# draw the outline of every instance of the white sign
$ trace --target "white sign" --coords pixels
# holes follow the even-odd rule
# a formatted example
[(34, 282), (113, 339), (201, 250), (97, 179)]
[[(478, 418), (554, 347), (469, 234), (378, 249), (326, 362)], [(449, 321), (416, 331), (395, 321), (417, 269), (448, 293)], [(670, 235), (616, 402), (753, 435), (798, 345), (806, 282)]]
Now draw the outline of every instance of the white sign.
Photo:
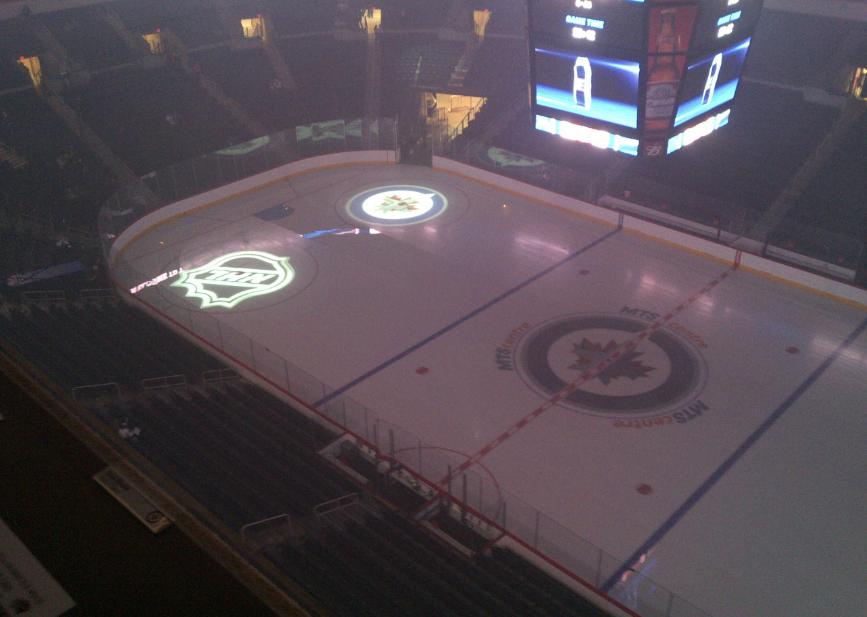
[(57, 617), (76, 605), (70, 597), (13, 532), (0, 520), (0, 614), (27, 617)]

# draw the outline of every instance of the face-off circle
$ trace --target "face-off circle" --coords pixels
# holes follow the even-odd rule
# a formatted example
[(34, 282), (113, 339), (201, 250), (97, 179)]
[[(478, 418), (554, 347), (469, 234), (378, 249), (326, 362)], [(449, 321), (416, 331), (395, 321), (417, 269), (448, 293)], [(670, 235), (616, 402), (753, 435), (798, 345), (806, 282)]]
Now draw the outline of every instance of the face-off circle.
[[(690, 342), (665, 329), (659, 329), (642, 341), (636, 349), (626, 353), (595, 377), (582, 384), (560, 402), (561, 406), (586, 414), (613, 417), (657, 415), (687, 406), (698, 398), (706, 383), (707, 371), (704, 359)], [(649, 326), (647, 322), (619, 315), (595, 314), (578, 314), (561, 317), (539, 325), (521, 338), (515, 354), (517, 371), (526, 384), (546, 398), (555, 395), (584, 372), (595, 368), (618, 347)]]
[(365, 224), (380, 226), (392, 226), (409, 225), (426, 222), (443, 214), (448, 206), (448, 200), (438, 191), (423, 186), (407, 185), (394, 185), (369, 189), (353, 196), (346, 204), (346, 212), (350, 218)]

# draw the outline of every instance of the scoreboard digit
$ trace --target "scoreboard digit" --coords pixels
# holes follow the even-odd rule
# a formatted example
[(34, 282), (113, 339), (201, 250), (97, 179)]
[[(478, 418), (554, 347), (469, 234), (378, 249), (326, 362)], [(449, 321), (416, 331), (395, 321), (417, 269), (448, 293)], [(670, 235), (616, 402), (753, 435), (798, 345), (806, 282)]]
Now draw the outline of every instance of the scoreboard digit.
[(730, 45), (735, 41), (742, 40), (753, 31), (759, 16), (761, 7), (761, 0), (705, 0), (702, 4), (702, 8), (699, 20), (696, 25), (696, 29), (693, 50), (698, 51), (708, 50)]
[(626, 49), (641, 50), (644, 40), (644, 0), (530, 0), (531, 29), (535, 34), (577, 46), (589, 47), (594, 45), (620, 47)]

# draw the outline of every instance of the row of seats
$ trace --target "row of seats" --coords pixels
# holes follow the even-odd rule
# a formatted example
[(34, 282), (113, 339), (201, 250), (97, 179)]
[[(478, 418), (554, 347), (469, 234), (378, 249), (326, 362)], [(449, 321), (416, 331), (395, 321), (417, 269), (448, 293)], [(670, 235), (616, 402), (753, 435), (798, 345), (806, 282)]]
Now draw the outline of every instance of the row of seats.
[(463, 83), (465, 89), (470, 92), (484, 94), (515, 91), (525, 89), (529, 80), (528, 55), (526, 42), (521, 38), (486, 38), (472, 56), (468, 72)]
[(144, 174), (158, 168), (230, 145), (244, 141), (249, 137), (243, 128), (188, 75), (178, 66), (168, 65), (159, 69), (149, 70), (133, 67), (96, 75), (90, 84), (67, 97), (83, 118), (136, 172)]
[[(332, 437), (331, 433), (250, 384), (228, 382), (220, 389), (168, 391), (101, 406), (95, 411), (152, 462), (231, 528), (238, 530), (247, 523), (284, 513), (303, 520), (315, 505), (357, 490), (355, 486), (323, 462), (315, 452)], [(556, 596), (537, 583), (546, 577), (524, 573), (509, 581), (506, 569), (481, 556), (474, 562), (458, 555), (398, 514), (384, 512), (361, 523), (352, 523), (344, 530), (329, 529), (320, 537), (311, 537), (301, 549), (284, 545), (276, 561), (289, 574), (300, 579), (316, 597), (337, 607), (336, 614), (477, 615), (600, 615), (589, 604), (550, 580), (548, 584), (559, 590)], [(52, 374), (67, 380), (96, 367), (119, 366), (130, 368), (147, 355), (138, 340), (121, 346), (104, 334), (134, 329), (132, 315), (112, 314), (112, 306), (70, 307), (54, 305), (34, 308), (26, 318), (32, 323), (15, 323), (7, 330), (26, 333), (43, 331), (46, 340), (67, 340), (67, 344), (39, 346), (34, 340), (26, 340), (27, 350), (39, 360), (43, 352), (53, 356)], [(170, 355), (190, 360), (190, 355), (179, 350)]]
[[(298, 124), (340, 118), (360, 117), (363, 113), (364, 87), (366, 76), (366, 44), (358, 41), (337, 41), (330, 35), (284, 39), (277, 42), (277, 46), (286, 60), (298, 88), (304, 121)], [(321, 68), (324, 64), (328, 66), (328, 75), (324, 78)], [(317, 58), (317, 62), (310, 62), (309, 58)]]
[(867, 167), (867, 145), (864, 138), (867, 133), (867, 114), (865, 114), (840, 143), (828, 161), (812, 180), (790, 213), (790, 218), (800, 224), (818, 228), (834, 233), (846, 233), (854, 229), (864, 230), (867, 225), (867, 176), (864, 172)]
[(200, 70), (202, 74), (216, 81), (227, 95), (240, 103), (242, 108), (265, 126), (269, 132), (275, 132), (296, 126), (303, 120), (299, 105), (286, 84), (279, 81), (262, 49), (252, 49), (239, 51), (233, 50), (226, 45), (193, 53), (190, 58), (196, 70)]
[(2, 55), (0, 58), (0, 90), (19, 88), (29, 86), (30, 80), (27, 71), (17, 61), (17, 59), (8, 55)]
[(9, 153), (20, 158), (18, 164), (0, 162), (0, 192), (5, 197), (4, 210), (52, 221), (58, 225), (92, 226), (100, 205), (113, 187), (111, 179), (105, 170), (56, 116), (47, 104), (32, 89), (0, 97), (0, 140)]
[(276, 399), (265, 400), (242, 385), (229, 385), (225, 392), (217, 389), (174, 392), (109, 406), (99, 412), (115, 428), (137, 429), (131, 443), (221, 519), (237, 531), (244, 524), (281, 514), (302, 517), (309, 515), (315, 505), (352, 492), (354, 486), (322, 462), (315, 453), (320, 437), (318, 430)]
[[(460, 555), (400, 515), (385, 511), (377, 515), (369, 514), (341, 526), (326, 526), (321, 533), (312, 534), (302, 544), (286, 542), (268, 553), (272, 559), (336, 615), (383, 615), (452, 616), (457, 617), (499, 615), (529, 617), (603, 617), (605, 613), (508, 550), (495, 548), (492, 556), (478, 555), (472, 559)], [(330, 593), (335, 588), (342, 589), (340, 594)]]
[(0, 91), (30, 85), (30, 80), (25, 70), (18, 63), (18, 59), (22, 56), (28, 57), (44, 53), (44, 46), (28, 27), (26, 19), (21, 16), (0, 21)]
[(453, 2), (449, 0), (383, 0), (377, 4), (382, 10), (382, 30), (419, 29), (435, 29), (443, 26), (445, 18), (448, 14)]
[(747, 76), (769, 81), (801, 86), (813, 84), (819, 73), (806, 68), (816, 66), (817, 60), (834, 58), (846, 44), (850, 34), (863, 37), (867, 30), (863, 24), (855, 20), (848, 20), (815, 14), (806, 15), (788, 11), (772, 10), (766, 7), (761, 13), (753, 40), (749, 60), (745, 68)]
[[(92, 408), (94, 412), (150, 461), (232, 529), (239, 530), (246, 524), (283, 513), (304, 521), (316, 505), (359, 489), (323, 461), (316, 452), (334, 435), (263, 391), (243, 382), (224, 382), (219, 388), (195, 388), (144, 394)], [(368, 506), (375, 514), (341, 528), (325, 527), (323, 533), (309, 536), (302, 546), (283, 544), (269, 551), (276, 563), (337, 615), (380, 615), (385, 614), (479, 616), (495, 614), (535, 617), (550, 615), (598, 616), (603, 613), (542, 574), (495, 563), (482, 555), (471, 561), (459, 555), (401, 515)], [(138, 329), (133, 311), (108, 303), (109, 304), (31, 306), (29, 311), (7, 307), (8, 319), (0, 320), (3, 335), (12, 338), (35, 360), (66, 385), (88, 372), (121, 368), (130, 371), (153, 359), (156, 345), (169, 350), (168, 357), (194, 361), (189, 349), (173, 349), (170, 333), (160, 338)], [(128, 337), (128, 332), (140, 332), (138, 339)], [(149, 337), (151, 349), (143, 348)]]
[(867, 248), (864, 238), (867, 238), (867, 176), (867, 142), (864, 138), (867, 133), (867, 115), (864, 115), (837, 146), (830, 157), (812, 179), (786, 215), (786, 219), (775, 228), (770, 240), (772, 244), (846, 269), (857, 270), (863, 262), (863, 255)]
[(4, 336), (24, 352), (31, 355), (41, 368), (69, 388), (86, 385), (115, 382), (129, 389), (138, 389), (143, 379), (182, 374), (190, 381), (198, 381), (204, 371), (220, 367), (218, 363), (196, 347), (181, 340), (141, 313), (114, 301), (80, 303), (8, 305), (0, 313), (0, 323)]
[(691, 191), (698, 195), (708, 195), (762, 212), (769, 206), (830, 127), (835, 117), (834, 110), (803, 102), (801, 94), (750, 82), (742, 82), (729, 126), (663, 160), (641, 159), (632, 167), (630, 176), (639, 179), (646, 177), (656, 182)]
[(408, 35), (403, 33), (382, 33), (381, 38), (384, 58), (383, 77), (384, 83), (393, 83), (408, 84), (436, 88), (446, 88), (454, 69), (464, 52), (464, 47), (459, 43), (436, 40), (435, 36)]
[(110, 8), (119, 15), (122, 21), (133, 34), (141, 35), (165, 29), (171, 30), (177, 36), (191, 49), (225, 42), (229, 37), (215, 8), (214, 3), (201, 0), (186, 0), (179, 2), (172, 0), (149, 0), (145, 3), (138, 0), (121, 0), (111, 3)]
[(47, 13), (38, 17), (50, 30), (54, 36), (71, 56), (90, 69), (112, 66), (132, 61), (133, 53), (122, 39), (108, 24), (101, 14), (104, 9), (100, 6), (94, 6)]
[(286, 35), (328, 31), (333, 29), (338, 13), (338, 2), (311, 2), (307, 0), (272, 0), (263, 4), (263, 11), (272, 19), (278, 35)]

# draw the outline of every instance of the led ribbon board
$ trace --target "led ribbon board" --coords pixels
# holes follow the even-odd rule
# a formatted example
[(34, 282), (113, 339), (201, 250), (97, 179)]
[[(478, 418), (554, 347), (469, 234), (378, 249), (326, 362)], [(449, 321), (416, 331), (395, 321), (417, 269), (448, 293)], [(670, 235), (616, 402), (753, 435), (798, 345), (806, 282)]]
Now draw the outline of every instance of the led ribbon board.
[(172, 286), (186, 289), (186, 297), (200, 299), (202, 309), (221, 307), (230, 309), (249, 299), (274, 293), (288, 286), (295, 277), (295, 270), (290, 266), (288, 257), (280, 257), (260, 251), (238, 251), (219, 257), (202, 266), (181, 272), (177, 281)]

